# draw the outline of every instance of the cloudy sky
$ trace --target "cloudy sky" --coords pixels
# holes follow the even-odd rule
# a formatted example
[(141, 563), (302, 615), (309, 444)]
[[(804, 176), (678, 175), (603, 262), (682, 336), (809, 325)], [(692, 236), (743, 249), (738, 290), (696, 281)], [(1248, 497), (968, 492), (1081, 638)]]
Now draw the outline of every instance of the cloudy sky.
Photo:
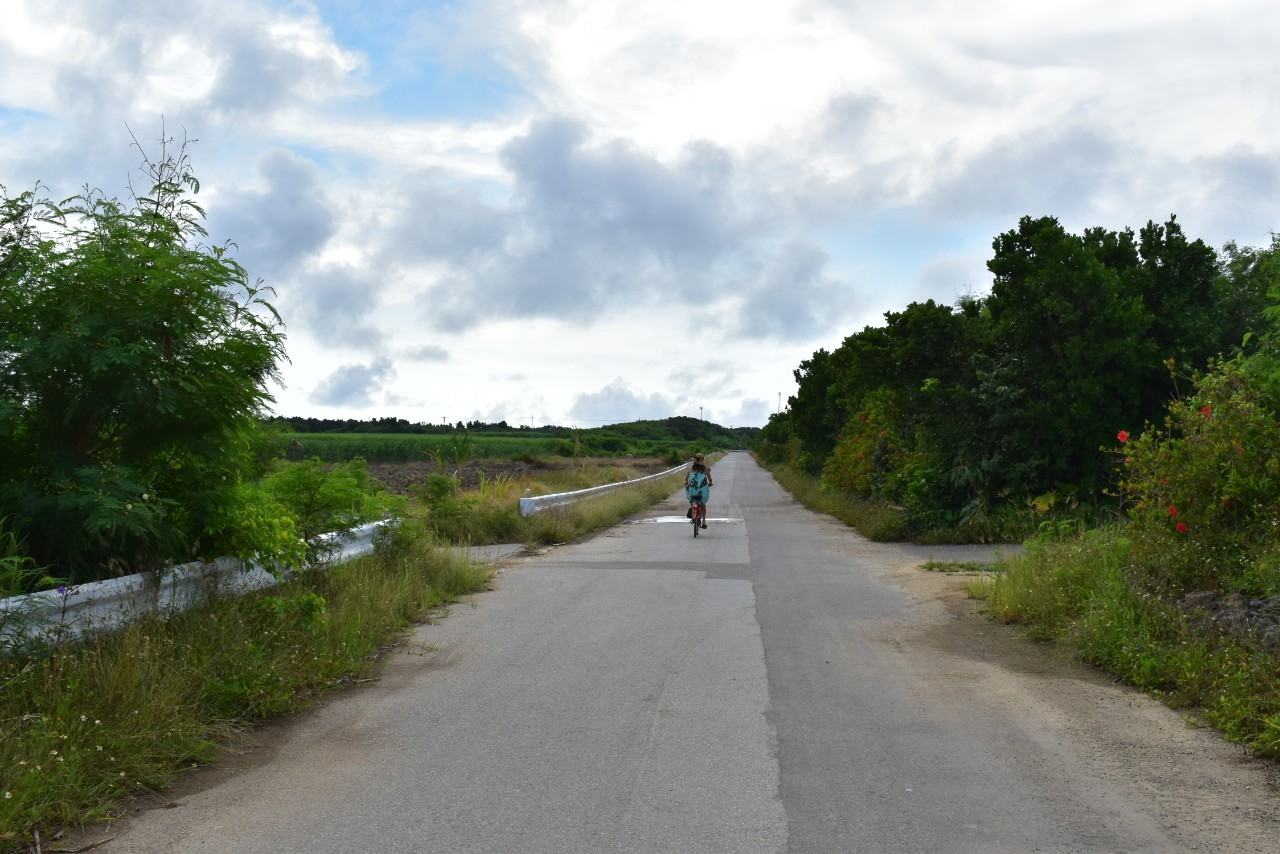
[(276, 393), (278, 414), (592, 426), (615, 421), (697, 414), (728, 426), (760, 426), (793, 389), (798, 362), (914, 301), (986, 293), (991, 240), (1024, 215), (1056, 215), (1068, 229), (1134, 227), (1175, 214), (1192, 238), (1261, 246), (1280, 222), (1280, 12), (1272, 0), (976, 0), (967, 4), (937, 0), (418, 0), (0, 0), (0, 181), (12, 195), (42, 182), (58, 197), (88, 184), (122, 197), (140, 160), (129, 131), (149, 146), (163, 133), (188, 138), (212, 237), (236, 241), (239, 261), (271, 287), (287, 326), (289, 360)]

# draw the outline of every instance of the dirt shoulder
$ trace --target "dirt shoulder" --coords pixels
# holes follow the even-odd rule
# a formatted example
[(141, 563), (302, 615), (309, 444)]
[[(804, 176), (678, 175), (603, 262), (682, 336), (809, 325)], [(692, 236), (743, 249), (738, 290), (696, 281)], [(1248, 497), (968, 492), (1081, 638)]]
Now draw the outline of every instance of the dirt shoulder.
[[(1020, 711), (1050, 753), (1063, 763), (1066, 773), (1126, 791), (1146, 803), (1147, 810), (1185, 850), (1276, 851), (1280, 820), (1280, 764), (1251, 756), (1210, 729), (1198, 727), (1192, 717), (1168, 708), (1097, 669), (1068, 658), (1056, 647), (1029, 639), (1017, 629), (989, 621), (962, 589), (972, 574), (929, 572), (906, 562), (887, 577), (919, 603), (925, 618), (891, 631), (886, 641), (899, 645), (922, 668), (940, 671), (933, 683), (948, 694), (943, 702), (983, 703)], [(1063, 743), (1078, 745), (1074, 755), (1064, 755)]]

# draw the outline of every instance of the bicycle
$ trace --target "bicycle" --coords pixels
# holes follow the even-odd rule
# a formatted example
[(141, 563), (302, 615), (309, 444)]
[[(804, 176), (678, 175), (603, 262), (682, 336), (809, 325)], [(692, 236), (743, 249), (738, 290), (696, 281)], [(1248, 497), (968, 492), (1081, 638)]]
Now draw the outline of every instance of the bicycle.
[(691, 510), (689, 517), (691, 519), (693, 527), (693, 537), (698, 537), (701, 528), (705, 527), (706, 511), (706, 504), (696, 498), (690, 500)]

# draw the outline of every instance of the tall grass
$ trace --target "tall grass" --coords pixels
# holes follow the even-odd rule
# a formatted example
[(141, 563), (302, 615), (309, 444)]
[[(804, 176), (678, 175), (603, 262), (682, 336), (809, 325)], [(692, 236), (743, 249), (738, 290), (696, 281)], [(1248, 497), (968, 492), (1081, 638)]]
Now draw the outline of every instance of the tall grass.
[(578, 469), (542, 472), (537, 475), (518, 478), (502, 475), (490, 479), (482, 478), (476, 489), (463, 493), (457, 479), (433, 475), (406, 510), (403, 525), (428, 531), (436, 538), (459, 545), (480, 545), (515, 542), (536, 545), (566, 542), (598, 528), (608, 526), (664, 498), (680, 486), (681, 474), (629, 486), (526, 517), (519, 516), (518, 499), (525, 495), (544, 495), (577, 490), (639, 478), (640, 473), (625, 468), (588, 465)]
[(677, 473), (670, 476), (602, 494), (564, 507), (552, 508), (523, 519), (524, 542), (535, 545), (552, 544), (571, 541), (591, 531), (610, 526), (664, 499), (677, 489), (683, 481), (683, 474)]
[(1153, 693), (1174, 707), (1185, 708), (1260, 755), (1280, 759), (1280, 655), (1254, 638), (1223, 634), (1182, 608), (1177, 601), (1164, 600), (1147, 591), (1140, 571), (1133, 563), (1132, 544), (1123, 528), (1114, 524), (1084, 534), (1030, 541), (1020, 555), (1008, 559), (993, 579), (970, 583), (969, 594), (984, 599), (991, 614), (1005, 622), (1018, 624), (1034, 637), (1056, 641), (1083, 660), (1115, 674), (1136, 687)]
[(827, 478), (807, 474), (786, 459), (769, 462), (760, 454), (753, 452), (758, 462), (768, 468), (780, 485), (807, 507), (838, 518), (871, 540), (885, 542), (909, 540), (923, 544), (1015, 543), (1036, 535), (1042, 527), (1081, 529), (1095, 525), (1101, 518), (1115, 518), (1098, 507), (1078, 503), (1070, 496), (1062, 497), (1050, 493), (1019, 503), (1008, 502), (993, 508), (964, 513), (949, 511), (917, 512), (876, 499), (864, 497), (835, 485)]
[(826, 488), (819, 478), (800, 472), (785, 462), (769, 465), (769, 470), (784, 489), (808, 508), (837, 518), (871, 540), (881, 542), (901, 541), (907, 537), (907, 521), (903, 512), (884, 503), (862, 500), (842, 490)]
[(161, 786), (182, 770), (214, 758), (220, 737), (267, 716), (304, 707), (312, 698), (377, 665), (375, 653), (395, 635), (437, 605), (485, 586), (490, 570), (465, 563), (453, 550), (436, 548), (424, 540), (401, 539), (367, 557), (323, 571), (303, 574), (276, 588), (240, 598), (217, 599), (194, 611), (147, 616), (113, 633), (50, 649), (33, 658), (0, 657), (0, 787), (0, 850), (12, 850), (34, 841), (36, 833), (107, 817), (124, 797)]

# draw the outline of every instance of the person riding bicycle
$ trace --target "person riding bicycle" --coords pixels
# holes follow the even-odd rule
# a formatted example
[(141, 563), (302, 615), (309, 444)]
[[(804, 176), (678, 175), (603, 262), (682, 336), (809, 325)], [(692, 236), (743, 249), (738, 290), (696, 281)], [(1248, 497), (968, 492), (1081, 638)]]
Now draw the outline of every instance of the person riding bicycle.
[[(691, 504), (695, 501), (705, 506), (709, 498), (710, 487), (714, 485), (711, 476), (710, 468), (705, 464), (705, 459), (703, 453), (696, 453), (686, 477), (685, 483), (686, 495)], [(704, 515), (701, 526), (703, 530), (707, 528)]]

